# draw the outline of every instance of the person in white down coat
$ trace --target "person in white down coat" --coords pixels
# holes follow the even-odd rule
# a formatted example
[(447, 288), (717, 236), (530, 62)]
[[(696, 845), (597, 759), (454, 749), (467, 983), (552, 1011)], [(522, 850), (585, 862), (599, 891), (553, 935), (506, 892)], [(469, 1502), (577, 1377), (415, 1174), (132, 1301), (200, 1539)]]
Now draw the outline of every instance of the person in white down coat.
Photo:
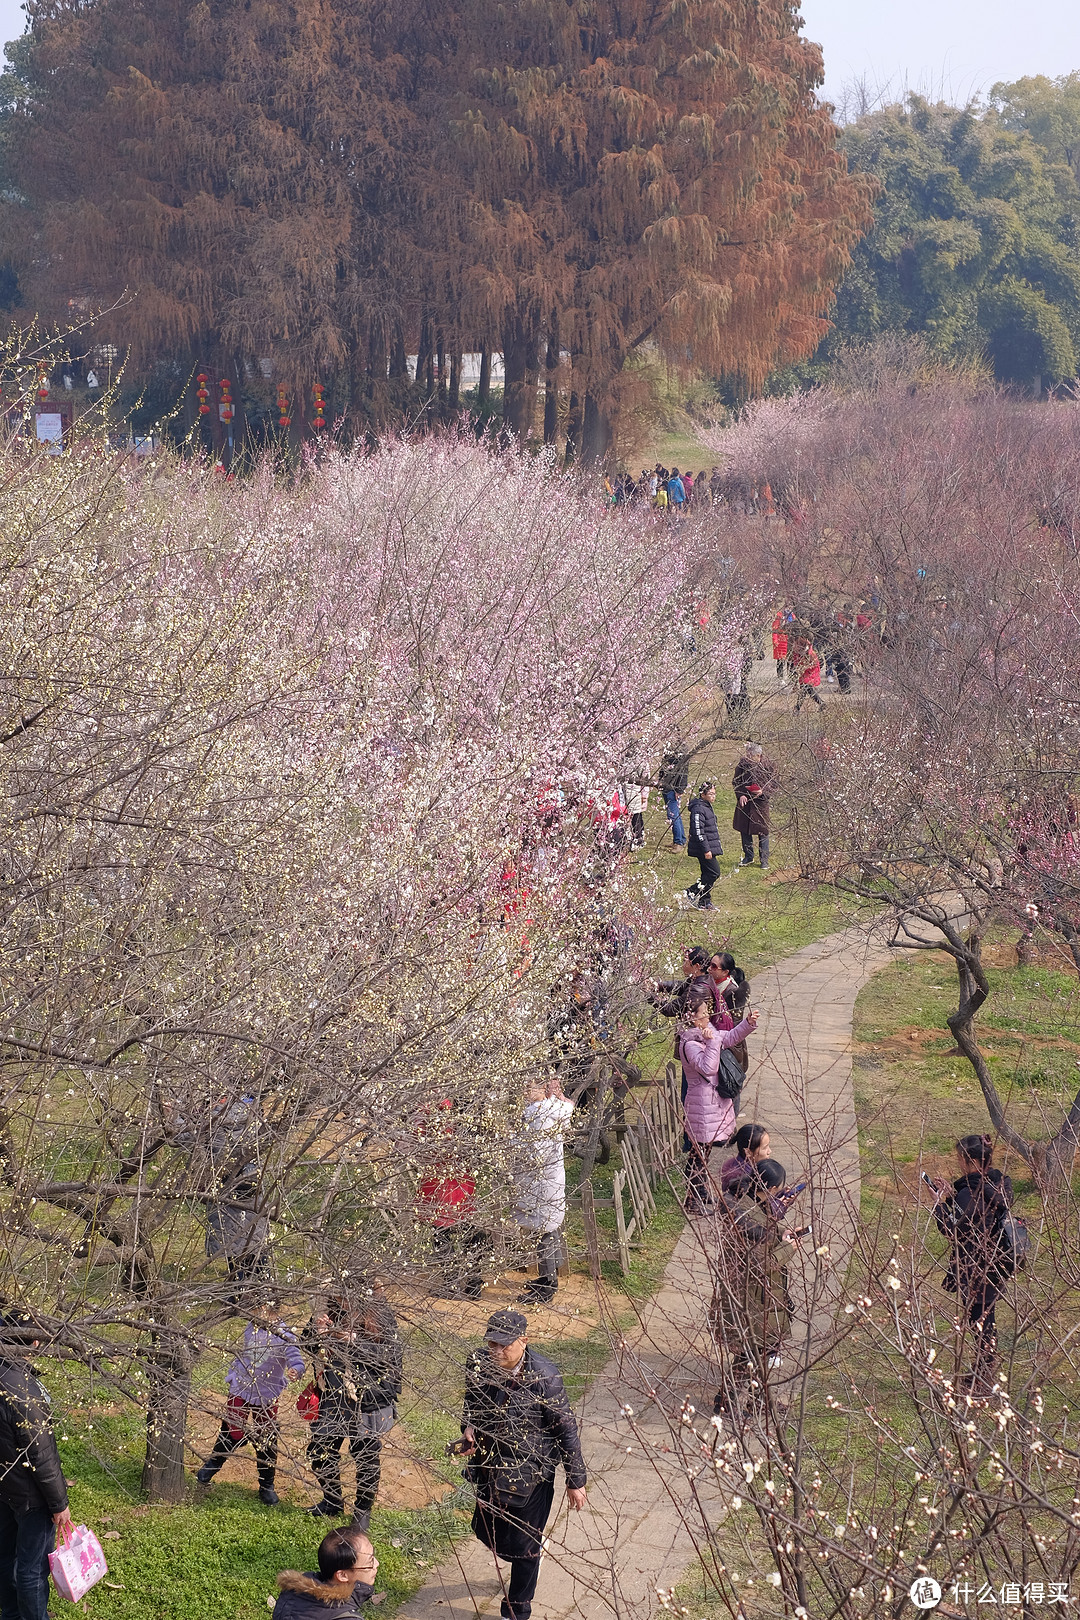
[(554, 1297), (558, 1287), (558, 1264), (561, 1248), (561, 1229), (565, 1218), (566, 1202), (564, 1138), (574, 1111), (574, 1102), (564, 1096), (558, 1079), (528, 1083), (522, 1125), (515, 1142), (519, 1155), (518, 1188), (515, 1218), (524, 1231), (538, 1233), (538, 1277), (528, 1283), (518, 1303), (529, 1304), (549, 1303)]

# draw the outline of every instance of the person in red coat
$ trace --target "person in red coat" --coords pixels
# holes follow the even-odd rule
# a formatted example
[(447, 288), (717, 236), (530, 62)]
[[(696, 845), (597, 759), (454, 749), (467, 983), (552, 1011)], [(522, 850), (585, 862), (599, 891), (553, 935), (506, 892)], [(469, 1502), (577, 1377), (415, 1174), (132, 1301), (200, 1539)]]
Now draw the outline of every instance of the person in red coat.
[(785, 675), (785, 662), (788, 652), (788, 641), (785, 610), (779, 609), (773, 620), (772, 631), (773, 655), (776, 665), (776, 673), (779, 679), (783, 679)]
[(792, 637), (789, 649), (790, 664), (798, 682), (798, 693), (796, 701), (796, 713), (801, 707), (807, 696), (818, 706), (824, 706), (818, 690), (821, 683), (821, 667), (819, 657), (808, 636), (803, 633)]

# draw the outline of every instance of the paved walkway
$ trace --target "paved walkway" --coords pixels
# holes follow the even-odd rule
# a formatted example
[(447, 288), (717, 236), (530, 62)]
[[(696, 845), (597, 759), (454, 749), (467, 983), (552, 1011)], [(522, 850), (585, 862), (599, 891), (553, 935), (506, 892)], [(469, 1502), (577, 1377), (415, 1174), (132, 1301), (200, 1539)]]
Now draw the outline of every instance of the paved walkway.
[[(685, 1403), (708, 1413), (715, 1384), (704, 1317), (711, 1290), (708, 1262), (710, 1231), (704, 1222), (684, 1229), (655, 1296), (577, 1406), (589, 1475), (589, 1506), (582, 1514), (568, 1515), (560, 1481), (534, 1611), (535, 1620), (647, 1620), (658, 1611), (657, 1586), (672, 1587), (694, 1558), (697, 1525), (716, 1521), (724, 1507), (719, 1494), (702, 1476), (689, 1481), (685, 1449), (676, 1440)], [(815, 1234), (803, 1268), (802, 1337), (819, 1338), (830, 1322), (859, 1204), (859, 1163), (851, 1078), (850, 1032), (856, 994), (868, 978), (890, 959), (885, 944), (854, 928), (812, 944), (754, 978), (752, 1002), (763, 1016), (751, 1044), (752, 1072), (743, 1099), (743, 1116), (769, 1124), (774, 1154), (787, 1166), (789, 1183), (807, 1176), (812, 1186), (792, 1215), (799, 1225), (813, 1219)], [(498, 1615), (502, 1593), (497, 1564), (472, 1538), (463, 1541), (400, 1613), (407, 1620), (461, 1620)], [(823, 1239), (830, 1253), (816, 1256)]]

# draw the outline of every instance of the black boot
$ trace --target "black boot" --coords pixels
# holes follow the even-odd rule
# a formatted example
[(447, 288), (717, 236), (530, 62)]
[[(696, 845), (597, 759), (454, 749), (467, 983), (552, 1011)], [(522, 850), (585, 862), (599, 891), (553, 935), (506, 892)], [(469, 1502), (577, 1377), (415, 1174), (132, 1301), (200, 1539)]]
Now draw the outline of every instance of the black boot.
[(350, 1528), (366, 1533), (370, 1530), (371, 1506), (357, 1504), (353, 1509)]
[(344, 1508), (343, 1503), (333, 1503), (324, 1499), (307, 1510), (308, 1514), (317, 1518), (340, 1518), (344, 1516)]

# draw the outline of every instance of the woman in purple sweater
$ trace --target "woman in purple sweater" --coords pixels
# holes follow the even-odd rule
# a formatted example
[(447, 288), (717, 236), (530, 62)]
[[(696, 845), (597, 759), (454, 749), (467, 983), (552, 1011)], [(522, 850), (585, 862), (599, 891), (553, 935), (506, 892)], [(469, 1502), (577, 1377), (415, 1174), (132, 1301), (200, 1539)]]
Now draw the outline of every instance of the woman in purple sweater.
[(708, 1171), (709, 1156), (713, 1145), (727, 1143), (734, 1131), (736, 1114), (734, 1101), (718, 1094), (716, 1084), (722, 1050), (734, 1047), (757, 1028), (757, 1013), (752, 1011), (732, 1029), (718, 1031), (712, 1024), (713, 1005), (711, 996), (707, 991), (689, 996), (687, 1007), (687, 1024), (679, 1034), (680, 1056), (687, 1085), (684, 1109), (687, 1193), (685, 1207), (688, 1214), (707, 1214), (713, 1202)]

